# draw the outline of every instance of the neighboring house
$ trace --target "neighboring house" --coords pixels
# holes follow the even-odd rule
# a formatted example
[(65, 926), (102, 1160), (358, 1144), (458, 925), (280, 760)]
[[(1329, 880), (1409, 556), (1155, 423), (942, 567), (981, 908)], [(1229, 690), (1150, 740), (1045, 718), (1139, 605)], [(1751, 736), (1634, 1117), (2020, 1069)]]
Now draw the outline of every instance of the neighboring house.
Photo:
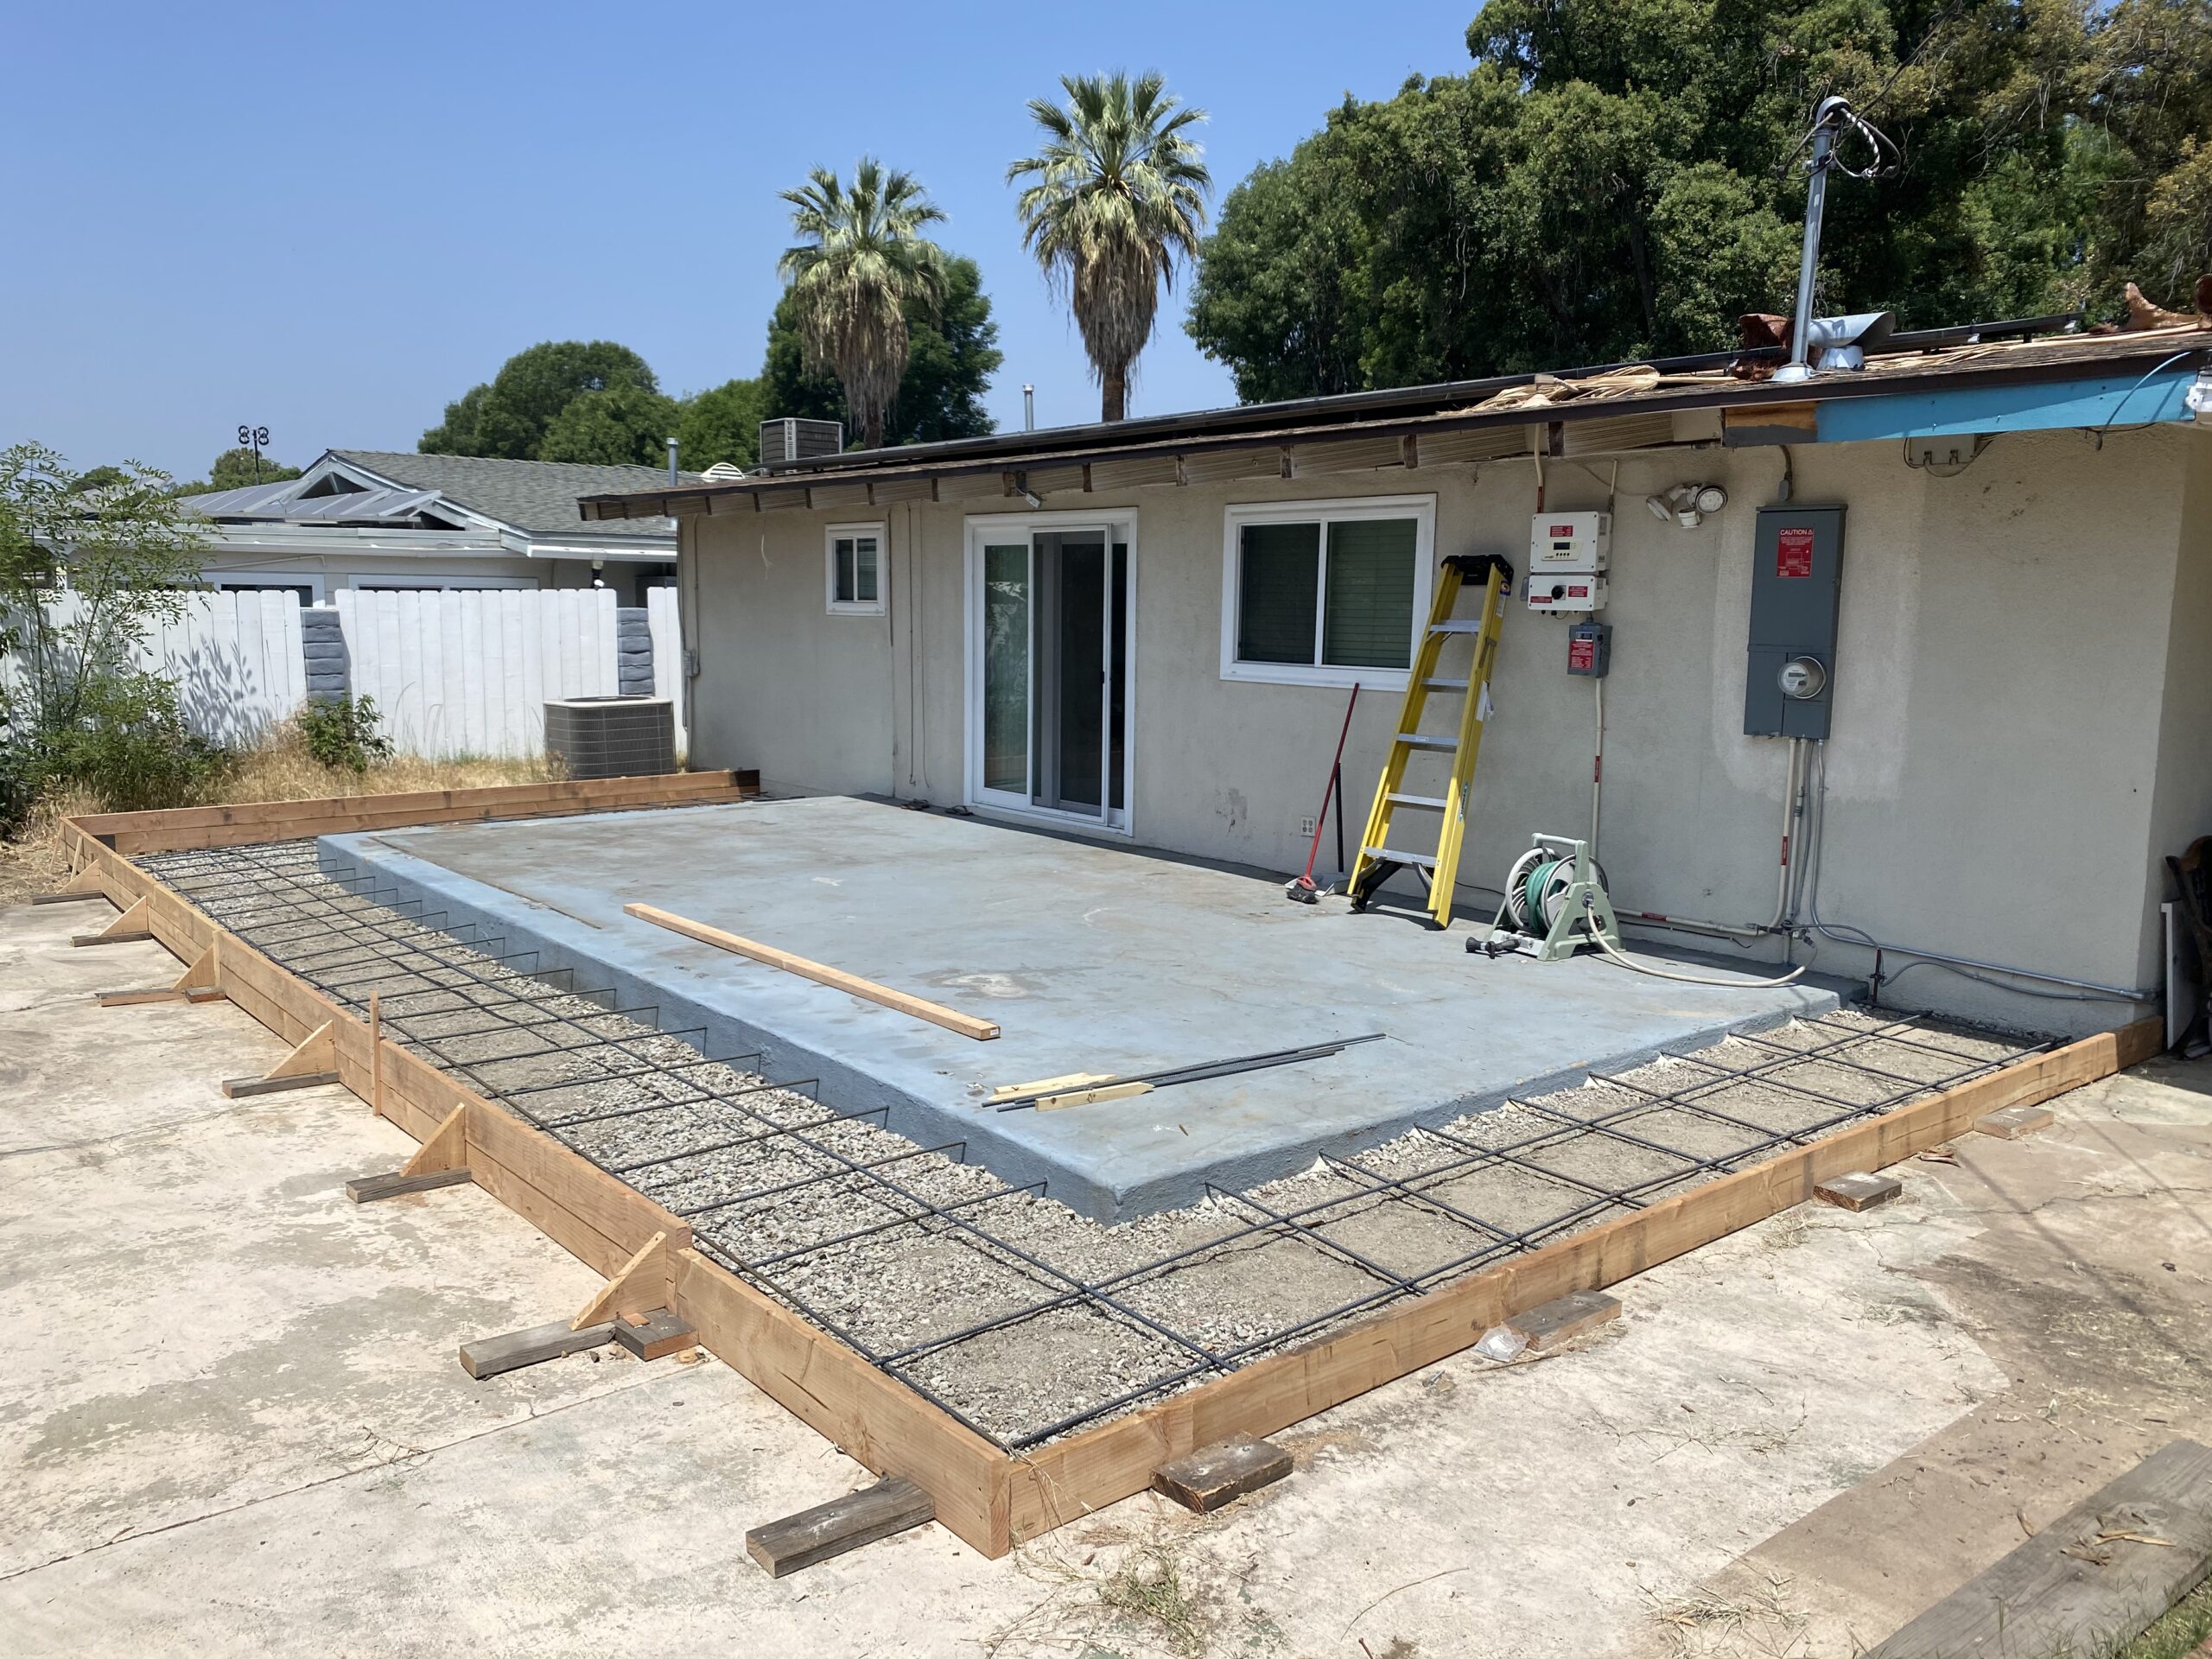
[[(1732, 378), (1719, 358), (1539, 383), (1525, 376), (835, 455), (721, 483), (604, 491), (582, 504), (594, 526), (675, 515), (681, 531), (694, 761), (759, 767), (772, 789), (878, 794), (1281, 872), (1302, 865), (1351, 685), (1361, 687), (1343, 768), (1355, 852), (1444, 555), (1501, 552), (1525, 574), (1534, 531), (1611, 506), (1608, 678), (1570, 673), (1569, 623), (1511, 601), (1460, 868), (1466, 906), (1485, 906), (1534, 832), (1602, 836), (1601, 855), (1621, 912), (1759, 928), (1781, 907), (1818, 934), (1818, 971), (1879, 982), (1884, 1003), (1950, 1007), (2023, 1027), (2094, 1028), (2138, 1017), (2162, 976), (2163, 857), (2212, 830), (2212, 442), (2211, 336), (2195, 330), (2030, 339), (2027, 326), (1895, 338), (1859, 369), (1789, 385)], [(1834, 634), (1810, 699), (1786, 703), (1770, 640), (1753, 639), (1754, 590), (1818, 615), (1824, 581)], [(1698, 522), (1646, 511), (1646, 499), (1689, 483), (1721, 486), (1728, 501)], [(1454, 995), (1456, 943), (1440, 941), (1433, 995)], [(1407, 813), (1393, 844), (1434, 848)], [(1783, 955), (1770, 932), (1737, 957), (1756, 961)], [(1602, 731), (1602, 826), (1592, 786)], [(1441, 796), (1441, 773), (1404, 788)]]
[(642, 605), (645, 589), (673, 582), (677, 540), (673, 524), (663, 516), (578, 524), (575, 504), (581, 494), (668, 486), (664, 471), (643, 466), (601, 466), (391, 452), (330, 450), (294, 480), (185, 498), (188, 509), (214, 524), (215, 537), (203, 574), (218, 588), (291, 589), (307, 604), (326, 602), (340, 588), (613, 588), (621, 606)]

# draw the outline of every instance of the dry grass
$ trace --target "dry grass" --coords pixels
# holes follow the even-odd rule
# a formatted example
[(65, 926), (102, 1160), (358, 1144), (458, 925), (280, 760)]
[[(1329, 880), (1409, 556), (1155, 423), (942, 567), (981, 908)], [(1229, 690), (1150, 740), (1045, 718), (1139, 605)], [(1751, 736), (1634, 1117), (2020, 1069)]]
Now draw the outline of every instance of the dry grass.
[[(437, 761), (401, 755), (362, 774), (324, 766), (314, 760), (292, 729), (286, 727), (244, 755), (194, 804), (236, 804), (251, 802), (311, 799), (556, 781), (564, 775), (558, 765), (541, 757), (514, 760), (480, 758)], [(67, 871), (58, 827), (62, 817), (103, 811), (106, 805), (92, 791), (74, 789), (52, 795), (41, 804), (21, 839), (0, 842), (0, 904), (15, 903), (59, 885)]]

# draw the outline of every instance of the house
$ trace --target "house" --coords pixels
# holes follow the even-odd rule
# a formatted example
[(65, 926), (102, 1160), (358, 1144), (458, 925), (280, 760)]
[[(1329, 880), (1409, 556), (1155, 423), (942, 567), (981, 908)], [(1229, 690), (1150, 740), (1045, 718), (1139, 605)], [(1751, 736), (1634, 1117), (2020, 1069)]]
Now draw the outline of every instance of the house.
[[(2155, 1009), (2165, 971), (2164, 860), (2212, 825), (2212, 335), (2190, 328), (2093, 338), (2037, 322), (1891, 335), (1856, 369), (1823, 370), (1802, 385), (1739, 376), (1726, 356), (1389, 391), (816, 458), (728, 482), (605, 489), (581, 503), (588, 526), (675, 518), (693, 671), (687, 716), (696, 764), (757, 766), (772, 791), (891, 796), (1129, 847), (1289, 873), (1304, 863), (1347, 698), (1358, 687), (1343, 766), (1353, 856), (1445, 556), (1500, 553), (1521, 573), (1503, 627), (1459, 868), (1463, 913), (1486, 918), (1511, 865), (1540, 831), (1593, 841), (1632, 945), (1675, 941), (1741, 963), (1790, 962), (1875, 989), (1883, 1006), (1938, 1008), (2024, 1029), (2103, 1029)], [(1604, 531), (1606, 556), (1528, 582), (1529, 556)], [(1389, 844), (1435, 846), (1407, 811)]]
[(673, 524), (662, 516), (577, 524), (575, 503), (580, 494), (667, 486), (665, 472), (644, 466), (602, 466), (392, 452), (329, 450), (294, 480), (186, 498), (187, 508), (212, 523), (214, 540), (203, 574), (216, 588), (292, 589), (306, 605), (325, 602), (340, 588), (406, 589), (612, 588), (622, 606), (643, 605), (645, 589), (673, 581), (677, 541)]

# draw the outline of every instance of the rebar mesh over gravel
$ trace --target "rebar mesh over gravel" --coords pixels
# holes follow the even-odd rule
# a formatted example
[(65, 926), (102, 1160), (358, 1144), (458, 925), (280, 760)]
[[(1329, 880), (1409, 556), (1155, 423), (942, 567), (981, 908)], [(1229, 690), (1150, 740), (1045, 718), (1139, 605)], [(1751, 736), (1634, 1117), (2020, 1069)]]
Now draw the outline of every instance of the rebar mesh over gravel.
[(696, 1246), (1002, 1446), (1023, 1448), (1307, 1339), (1382, 1307), (2017, 1060), (2031, 1048), (2009, 1037), (1847, 1012), (1807, 1019), (1317, 1162), (1304, 1173), (1109, 1228), (964, 1160), (964, 1144), (922, 1147), (884, 1128), (881, 1109), (846, 1114), (807, 1080), (760, 1076), (756, 1055), (702, 1055), (703, 1033), (658, 1031), (652, 1007), (627, 1008), (473, 925), (447, 931), (416, 902), (347, 885), (318, 869), (311, 841), (142, 856), (138, 862), (228, 929), (346, 1009), (362, 1014), (375, 992), (387, 1038), (446, 1070), (690, 1222)]

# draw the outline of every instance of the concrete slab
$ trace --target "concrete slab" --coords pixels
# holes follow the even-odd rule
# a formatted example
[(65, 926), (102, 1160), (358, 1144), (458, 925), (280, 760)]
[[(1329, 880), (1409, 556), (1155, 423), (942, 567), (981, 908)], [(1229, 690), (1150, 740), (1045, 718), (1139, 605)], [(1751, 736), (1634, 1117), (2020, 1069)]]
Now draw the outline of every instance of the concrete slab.
[[(1209, 1182), (1237, 1188), (1295, 1171), (1325, 1151), (1343, 1152), (1645, 1059), (1837, 1005), (1832, 992), (1802, 984), (1700, 987), (1643, 976), (1593, 957), (1558, 963), (1478, 957), (1406, 917), (1287, 903), (1276, 879), (862, 800), (822, 798), (326, 837), (318, 852), (325, 869), (418, 899), (451, 928), (472, 922), (634, 1002), (657, 1003), (663, 1029), (704, 1026), (710, 1055), (763, 1050), (768, 1076), (821, 1078), (823, 1098), (844, 1109), (888, 1108), (890, 1127), (925, 1144), (964, 1139), (970, 1155), (1010, 1182), (1046, 1181), (1049, 1195), (1096, 1219), (1116, 1220), (1197, 1200)], [(1388, 1037), (1324, 1059), (1046, 1114), (996, 1112), (984, 1102), (993, 1087), (1080, 1072), (1125, 1075), (1378, 1032)], [(632, 901), (660, 908), (998, 1021), (1002, 1036), (980, 1043), (624, 915)]]

